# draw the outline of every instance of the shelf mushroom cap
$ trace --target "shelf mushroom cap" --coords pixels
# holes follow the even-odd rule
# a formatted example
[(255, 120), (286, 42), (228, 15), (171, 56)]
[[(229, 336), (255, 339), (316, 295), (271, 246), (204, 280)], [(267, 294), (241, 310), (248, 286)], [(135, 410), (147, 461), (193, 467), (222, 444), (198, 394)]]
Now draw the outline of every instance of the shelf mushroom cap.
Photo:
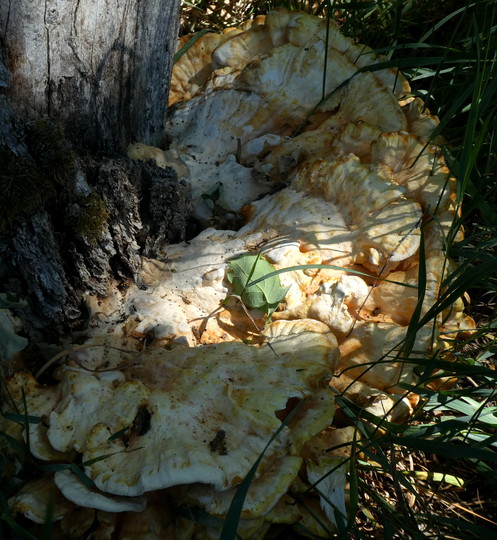
[[(86, 473), (102, 491), (119, 495), (133, 496), (179, 484), (207, 483), (222, 491), (235, 486), (248, 471), (280, 424), (277, 413), (286, 409), (289, 399), (305, 400), (327, 386), (336, 352), (336, 341), (327, 333), (312, 332), (314, 322), (310, 322), (310, 330), (271, 338), (271, 346), (249, 346), (242, 343), (220, 343), (216, 345), (151, 352), (144, 356), (139, 366), (127, 368), (126, 377), (131, 380), (138, 377), (150, 392), (146, 406), (147, 425), (138, 429), (135, 422), (129, 436), (111, 440), (117, 426), (96, 421), (89, 432), (83, 458), (86, 463), (104, 454), (120, 452), (100, 461), (93, 462), (85, 468)], [(297, 455), (302, 444), (331, 421), (333, 414), (333, 396), (326, 391), (320, 398), (319, 406), (304, 402), (302, 420), (294, 427), (286, 427), (267, 452), (267, 462), (285, 454)], [(117, 390), (106, 402), (109, 409), (125, 403)]]
[(121, 497), (100, 492), (87, 486), (72, 472), (68, 470), (62, 470), (56, 472), (54, 476), (54, 482), (66, 499), (81, 507), (88, 508), (92, 508), (108, 512), (141, 512), (147, 507), (146, 499), (138, 497)]

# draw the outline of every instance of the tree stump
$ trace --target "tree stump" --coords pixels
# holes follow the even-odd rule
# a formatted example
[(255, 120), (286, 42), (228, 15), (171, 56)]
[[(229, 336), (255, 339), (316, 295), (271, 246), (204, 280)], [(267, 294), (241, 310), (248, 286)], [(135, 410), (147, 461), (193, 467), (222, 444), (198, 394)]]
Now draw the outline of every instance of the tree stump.
[(32, 118), (46, 115), (64, 122), (69, 137), (86, 147), (107, 151), (114, 151), (134, 140), (157, 146), (162, 144), (168, 89), (178, 28), (179, 0), (150, 0), (146, 2), (116, 0), (17, 0), (0, 4), (0, 40), (4, 54), (4, 61), (11, 74), (10, 88), (7, 93), (15, 110), (25, 117)]
[(183, 240), (188, 218), (187, 191), (172, 169), (162, 170), (151, 164), (131, 162), (121, 152), (132, 140), (158, 146), (163, 144), (168, 89), (178, 27), (179, 0), (158, 0), (129, 2), (120, 0), (18, 0), (0, 3), (0, 42), (3, 62), (0, 67), (0, 205), (5, 211), (0, 222), (0, 290), (14, 292), (30, 303), (18, 312), (30, 337), (47, 339), (65, 334), (84, 319), (83, 295), (88, 292), (104, 295), (111, 280), (134, 278), (139, 267), (141, 254), (151, 255), (165, 243)]

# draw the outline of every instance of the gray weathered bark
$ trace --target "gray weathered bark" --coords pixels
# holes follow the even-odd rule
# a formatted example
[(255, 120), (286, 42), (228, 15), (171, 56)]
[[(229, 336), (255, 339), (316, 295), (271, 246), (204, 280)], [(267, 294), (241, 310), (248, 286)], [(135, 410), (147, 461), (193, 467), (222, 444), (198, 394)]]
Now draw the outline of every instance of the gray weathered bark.
[(163, 170), (153, 165), (120, 158), (104, 158), (83, 164), (68, 178), (68, 182), (52, 200), (29, 217), (20, 220), (5, 234), (0, 236), (0, 289), (12, 292), (30, 302), (17, 313), (23, 320), (26, 332), (33, 338), (52, 339), (65, 334), (83, 322), (85, 315), (82, 299), (85, 292), (106, 296), (110, 287), (116, 287), (116, 280), (135, 279), (141, 263), (140, 255), (153, 256), (167, 244), (183, 240), (186, 233), (188, 214), (187, 186), (177, 178), (173, 169)]
[[(187, 190), (172, 169), (162, 170), (152, 164), (132, 162), (118, 152), (135, 140), (158, 146), (162, 144), (170, 73), (172, 68), (178, 22), (179, 0), (0, 0), (0, 51), (8, 70), (0, 63), (0, 207), (8, 208), (10, 199), (19, 202), (6, 220), (0, 220), (0, 290), (15, 292), (30, 304), (17, 313), (23, 320), (30, 337), (48, 339), (66, 334), (84, 320), (83, 294), (88, 292), (105, 295), (117, 280), (135, 277), (142, 254), (152, 256), (167, 243), (184, 239), (188, 216)], [(60, 128), (64, 127), (69, 143)]]
[(162, 144), (169, 81), (178, 27), (179, 0), (5, 0), (0, 3), (0, 42), (4, 51), (4, 60), (12, 76), (8, 95), (15, 110), (25, 117), (30, 118), (46, 115), (63, 121), (71, 138), (85, 146), (111, 152), (135, 140), (158, 146)]

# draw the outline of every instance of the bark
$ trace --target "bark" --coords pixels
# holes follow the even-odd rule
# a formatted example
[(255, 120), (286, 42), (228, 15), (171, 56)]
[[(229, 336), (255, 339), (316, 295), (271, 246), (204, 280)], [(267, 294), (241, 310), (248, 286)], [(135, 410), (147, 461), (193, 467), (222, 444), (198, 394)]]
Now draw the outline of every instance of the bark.
[(17, 312), (31, 338), (47, 340), (65, 335), (85, 321), (84, 293), (105, 295), (115, 280), (135, 279), (142, 255), (153, 256), (164, 249), (164, 244), (184, 240), (188, 220), (187, 189), (172, 169), (162, 170), (149, 163), (133, 162), (116, 152), (135, 140), (158, 146), (162, 144), (169, 80), (176, 40), (179, 0), (14, 0), (0, 2), (0, 43), (7, 68), (0, 62), (0, 204), (7, 211), (0, 218), (0, 290), (14, 292), (29, 304)]
[(6, 0), (0, 3), (0, 37), (6, 66), (11, 73), (10, 87), (7, 93), (15, 110), (27, 119), (46, 115), (62, 120), (70, 137), (79, 144), (106, 151), (114, 151), (134, 140), (157, 146), (162, 144), (169, 81), (178, 27), (179, 0), (15, 0)]
[(110, 286), (116, 286), (116, 280), (135, 280), (141, 264), (141, 255), (153, 257), (162, 252), (167, 244), (185, 240), (189, 213), (186, 182), (179, 181), (173, 169), (161, 169), (150, 163), (135, 162), (121, 157), (95, 159), (87, 156), (83, 160), (76, 157), (76, 166), (45, 204), (28, 216), (19, 218), (0, 235), (0, 290), (11, 292), (28, 301), (28, 305), (17, 312), (23, 321), (26, 333), (33, 339), (53, 340), (81, 326), (85, 321), (84, 295), (88, 293), (106, 296)]

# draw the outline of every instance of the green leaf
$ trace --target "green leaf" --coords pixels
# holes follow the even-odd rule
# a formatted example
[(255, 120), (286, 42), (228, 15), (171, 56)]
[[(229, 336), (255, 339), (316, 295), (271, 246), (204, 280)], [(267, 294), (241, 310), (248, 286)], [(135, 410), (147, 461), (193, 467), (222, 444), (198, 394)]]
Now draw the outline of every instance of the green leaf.
[(209, 200), (215, 203), (218, 201), (221, 196), (221, 195), (223, 188), (223, 184), (220, 182), (218, 182), (213, 186), (206, 192), (201, 195), (201, 198), (205, 200)]
[(240, 296), (245, 305), (250, 308), (262, 310), (269, 318), (276, 309), (280, 303), (285, 297), (289, 287), (282, 287), (279, 277), (275, 275), (263, 280), (256, 284), (254, 283), (247, 284), (251, 281), (257, 280), (276, 270), (276, 269), (259, 254), (257, 255), (244, 255), (233, 260), (228, 263), (229, 269), (227, 277), (233, 288), (236, 295)]

